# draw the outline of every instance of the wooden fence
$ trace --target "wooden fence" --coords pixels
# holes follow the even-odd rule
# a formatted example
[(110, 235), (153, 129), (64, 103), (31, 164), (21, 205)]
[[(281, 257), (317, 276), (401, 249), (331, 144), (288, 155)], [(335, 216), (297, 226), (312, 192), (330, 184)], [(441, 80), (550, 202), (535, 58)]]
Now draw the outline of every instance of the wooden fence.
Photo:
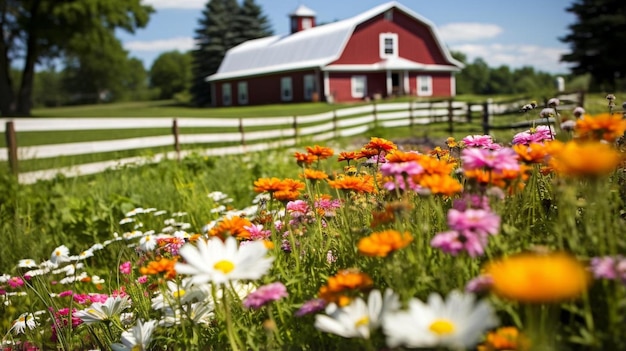
[[(20, 173), (18, 160), (38, 159), (160, 147), (172, 147), (173, 151), (155, 156), (151, 161), (158, 161), (164, 158), (181, 158), (191, 151), (181, 150), (181, 145), (201, 145), (205, 156), (239, 154), (297, 145), (298, 141), (306, 140), (316, 142), (362, 134), (373, 128), (436, 126), (451, 134), (460, 126), (479, 126), (472, 133), (489, 134), (491, 130), (509, 128), (525, 128), (525, 124), (502, 124), (497, 122), (505, 116), (520, 115), (520, 108), (530, 101), (522, 99), (513, 101), (473, 103), (449, 100), (423, 102), (387, 103), (374, 103), (367, 105), (343, 108), (315, 115), (228, 119), (224, 118), (22, 118), (0, 122), (0, 131), (5, 133), (7, 148), (0, 148), (0, 162), (6, 161), (22, 183), (31, 183), (41, 179), (50, 179), (59, 173), (69, 176), (97, 173), (109, 168), (125, 164), (143, 162), (145, 158), (135, 157), (80, 165), (58, 169)], [(16, 132), (48, 132), (61, 131), (138, 129), (143, 128), (171, 128), (171, 134), (167, 135), (124, 139), (29, 146), (19, 146)], [(583, 95), (578, 93), (560, 95), (561, 110), (583, 105)], [(221, 132), (198, 134), (181, 133), (181, 128), (220, 128)], [(547, 123), (544, 119), (537, 123)]]

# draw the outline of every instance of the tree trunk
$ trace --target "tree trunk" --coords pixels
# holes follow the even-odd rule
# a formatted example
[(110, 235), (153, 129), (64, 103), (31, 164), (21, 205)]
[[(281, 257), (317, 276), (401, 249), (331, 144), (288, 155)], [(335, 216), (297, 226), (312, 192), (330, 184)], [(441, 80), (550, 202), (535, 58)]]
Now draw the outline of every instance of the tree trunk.
[(32, 93), (34, 80), (35, 68), (37, 53), (36, 40), (35, 33), (30, 32), (28, 36), (26, 52), (27, 52), (20, 86), (17, 97), (17, 105), (16, 114), (22, 116), (30, 116), (32, 104)]
[(14, 106), (14, 98), (10, 73), (10, 64), (8, 54), (8, 46), (5, 40), (11, 40), (8, 34), (5, 30), (6, 14), (6, 2), (0, 10), (1, 15), (0, 30), (0, 116), (9, 116), (13, 114)]

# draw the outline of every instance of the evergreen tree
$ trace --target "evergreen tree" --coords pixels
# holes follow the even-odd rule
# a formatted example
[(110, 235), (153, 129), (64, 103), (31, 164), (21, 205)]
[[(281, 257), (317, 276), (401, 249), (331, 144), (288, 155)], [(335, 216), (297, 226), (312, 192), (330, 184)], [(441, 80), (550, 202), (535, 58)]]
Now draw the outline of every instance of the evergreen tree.
[(199, 23), (199, 27), (195, 32), (195, 39), (198, 46), (192, 53), (193, 57), (193, 80), (191, 88), (192, 102), (198, 106), (207, 106), (211, 100), (210, 84), (205, 81), (206, 77), (216, 73), (227, 51), (231, 48), (245, 41), (262, 37), (271, 34), (266, 17), (262, 15), (261, 10), (252, 0), (248, 0), (240, 7), (236, 0), (208, 0)]
[(571, 71), (576, 75), (590, 74), (596, 86), (612, 92), (616, 87), (617, 80), (626, 78), (626, 68), (623, 57), (618, 54), (619, 46), (626, 42), (626, 7), (623, 0), (577, 0), (565, 10), (577, 15), (577, 21), (569, 27), (570, 33), (559, 40), (570, 44), (571, 52), (562, 56), (560, 61), (572, 63)]

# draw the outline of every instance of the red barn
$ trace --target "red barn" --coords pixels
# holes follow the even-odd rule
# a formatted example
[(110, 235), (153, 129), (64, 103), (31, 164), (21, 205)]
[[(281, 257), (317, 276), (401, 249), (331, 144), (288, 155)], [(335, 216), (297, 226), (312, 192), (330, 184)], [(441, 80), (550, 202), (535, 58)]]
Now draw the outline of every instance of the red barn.
[(455, 75), (464, 65), (453, 58), (439, 37), (433, 24), (410, 9), (395, 1), (390, 1), (351, 18), (319, 26), (315, 26), (315, 12), (302, 5), (291, 14), (291, 34), (281, 36), (273, 36), (244, 42), (228, 51), (217, 72), (206, 79), (212, 84), (213, 106), (233, 106), (312, 101), (343, 102), (403, 95), (431, 97), (450, 97), (455, 95)]

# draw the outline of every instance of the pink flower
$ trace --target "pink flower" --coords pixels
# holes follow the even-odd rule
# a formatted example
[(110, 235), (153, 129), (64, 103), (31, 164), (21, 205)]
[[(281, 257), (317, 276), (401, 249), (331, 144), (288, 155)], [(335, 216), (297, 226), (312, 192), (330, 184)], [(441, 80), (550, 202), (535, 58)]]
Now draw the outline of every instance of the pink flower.
[(276, 282), (270, 284), (259, 287), (258, 289), (248, 295), (243, 301), (243, 305), (247, 308), (258, 309), (263, 306), (273, 301), (276, 301), (284, 297), (288, 296), (286, 288), (281, 282)]
[(72, 296), (73, 295), (73, 291), (71, 290), (65, 290), (67, 291), (63, 291), (58, 294), (59, 298), (60, 297)]
[(24, 285), (24, 281), (19, 277), (11, 277), (7, 282), (10, 287), (14, 289), (21, 287)]
[(616, 266), (621, 257), (603, 256), (605, 257), (595, 257), (591, 260), (590, 265), (590, 269), (596, 279), (608, 279), (612, 280), (617, 278), (618, 274), (617, 273)]
[(455, 256), (464, 251), (471, 257), (481, 256), (484, 252), (484, 248), (487, 244), (487, 237), (483, 235), (479, 235), (471, 231), (460, 232), (452, 230), (436, 234), (434, 238), (431, 241), (431, 246), (440, 249), (446, 253)]
[(307, 203), (305, 201), (301, 200), (294, 200), (296, 201), (291, 201), (287, 203), (286, 208), (286, 210), (290, 213), (292, 217), (297, 217), (305, 215), (309, 211), (309, 207)]
[(148, 280), (148, 279), (147, 275), (144, 275), (142, 276), (138, 278), (137, 277), (137, 282), (140, 284), (145, 284)]
[(473, 148), (490, 149), (494, 150), (502, 147), (499, 144), (495, 143), (490, 135), (471, 135), (463, 138), (462, 143), (467, 147)]
[(408, 162), (400, 162), (386, 163), (381, 165), (380, 170), (383, 175), (388, 176), (393, 176), (416, 175), (421, 174), (424, 170), (422, 166), (418, 163), (414, 161)]
[(447, 217), (450, 229), (462, 232), (470, 231), (482, 235), (486, 235), (490, 234), (494, 235), (498, 233), (500, 225), (500, 217), (496, 214), (487, 210), (477, 209), (468, 209), (465, 211), (461, 211), (454, 209), (449, 209)]
[(470, 170), (483, 169), (483, 168), (500, 172), (504, 170), (519, 170), (520, 166), (519, 167), (518, 157), (514, 150), (510, 148), (502, 148), (498, 150), (490, 150), (475, 148), (467, 148), (462, 151), (461, 157), (463, 164), (463, 169), (466, 171)]
[(479, 275), (468, 282), (465, 287), (465, 292), (476, 293), (483, 292), (489, 290), (493, 284), (493, 280), (491, 276), (487, 275)]
[(549, 126), (540, 125), (541, 126), (518, 133), (514, 136), (512, 140), (512, 144), (516, 145), (517, 144), (528, 145), (531, 143), (542, 143), (545, 141), (549, 141), (554, 139), (555, 131)]
[(125, 275), (127, 275), (131, 274), (132, 269), (132, 265), (130, 261), (129, 261), (122, 263), (119, 267), (120, 272)]
[(271, 230), (264, 230), (263, 225), (259, 224), (253, 225), (255, 224), (248, 226), (244, 226), (244, 229), (248, 231), (250, 234), (250, 239), (253, 240), (263, 240), (269, 238), (271, 234)]
[(325, 198), (321, 198), (314, 202), (314, 206), (318, 212), (324, 213), (322, 214), (327, 217), (335, 216), (337, 209), (341, 207), (341, 200), (337, 199), (333, 199), (333, 200)]

